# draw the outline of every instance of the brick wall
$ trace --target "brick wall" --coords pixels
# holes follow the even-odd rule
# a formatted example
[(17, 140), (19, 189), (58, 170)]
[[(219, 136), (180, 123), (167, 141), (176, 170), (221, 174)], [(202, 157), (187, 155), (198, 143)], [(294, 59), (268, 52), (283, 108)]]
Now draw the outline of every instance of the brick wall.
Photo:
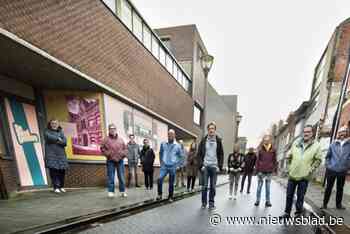
[(18, 181), (19, 183), (17, 172), (16, 164), (14, 160), (8, 160), (0, 159), (0, 170), (2, 174), (3, 178), (3, 180), (6, 192), (9, 194), (12, 192), (16, 191), (18, 187)]
[(15, 1), (7, 0), (0, 3), (0, 25), (5, 29), (52, 55), (93, 78), (111, 87), (126, 96), (191, 131), (193, 130), (192, 118), (193, 112), (193, 102), (191, 97), (159, 63), (112, 13), (98, 0), (85, 0), (63, 1), (49, 0), (45, 1), (39, 0), (31, 0)]
[[(70, 167), (67, 172), (65, 179), (65, 187), (75, 188), (78, 187), (93, 187), (100, 186), (104, 187), (107, 183), (107, 179), (106, 164), (96, 164), (74, 163), (70, 163)], [(140, 166), (138, 169), (138, 179), (140, 184), (144, 184), (144, 175)], [(159, 168), (155, 166), (154, 175), (154, 183), (159, 177)], [(125, 169), (125, 183), (128, 178), (128, 167), (126, 164)], [(132, 186), (134, 182), (132, 179)], [(117, 177), (117, 173), (115, 176)]]

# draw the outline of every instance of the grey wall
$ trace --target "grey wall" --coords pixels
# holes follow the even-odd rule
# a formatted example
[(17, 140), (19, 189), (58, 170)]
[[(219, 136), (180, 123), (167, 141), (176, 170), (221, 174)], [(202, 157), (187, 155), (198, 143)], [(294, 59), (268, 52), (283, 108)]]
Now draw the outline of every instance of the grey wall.
[(208, 86), (208, 96), (207, 103), (208, 107), (206, 124), (212, 121), (216, 122), (217, 126), (217, 132), (219, 136), (223, 138), (224, 154), (225, 155), (224, 162), (224, 166), (226, 166), (228, 154), (232, 152), (233, 147), (235, 140), (235, 132), (236, 126), (234, 119), (235, 114), (236, 116), (237, 102), (237, 96), (235, 95), (220, 96), (210, 84)]

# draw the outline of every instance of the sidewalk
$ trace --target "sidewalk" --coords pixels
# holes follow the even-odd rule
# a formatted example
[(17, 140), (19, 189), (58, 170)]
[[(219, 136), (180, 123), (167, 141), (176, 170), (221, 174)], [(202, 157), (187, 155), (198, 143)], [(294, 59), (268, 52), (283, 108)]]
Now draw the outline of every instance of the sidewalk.
[[(67, 193), (57, 195), (50, 191), (43, 191), (39, 192), (22, 194), (19, 198), (8, 200), (0, 200), (0, 230), (1, 234), (19, 232), (34, 228), (62, 222), (70, 222), (78, 220), (85, 217), (94, 215), (94, 213), (102, 213), (114, 209), (124, 209), (137, 206), (138, 204), (155, 199), (157, 194), (157, 187), (155, 183), (152, 191), (147, 191), (144, 187), (140, 188), (132, 188), (127, 190), (128, 198), (122, 198), (118, 196), (109, 199), (105, 188), (73, 190), (68, 190)], [(228, 182), (227, 175), (218, 176), (218, 185)], [(167, 197), (168, 183), (163, 184), (163, 198)], [(186, 189), (182, 188), (180, 189), (175, 189), (175, 194), (183, 193)], [(195, 186), (198, 190), (198, 179)], [(200, 206), (200, 200), (197, 205)]]
[[(350, 227), (350, 196), (345, 194), (344, 193), (343, 200), (343, 206), (346, 207), (346, 210), (339, 210), (334, 207), (336, 207), (335, 202), (335, 185), (330, 199), (330, 200), (328, 204), (328, 209), (323, 211), (327, 215), (329, 215), (337, 217), (343, 217), (344, 219), (344, 224), (349, 227)], [(306, 202), (311, 205), (314, 210), (319, 213), (321, 211), (320, 208), (322, 206), (324, 194), (324, 190), (322, 186), (316, 183), (311, 182), (313, 183), (309, 183), (309, 184), (305, 198), (305, 202)], [(280, 184), (285, 187), (287, 186), (287, 178), (275, 177), (273, 179)]]

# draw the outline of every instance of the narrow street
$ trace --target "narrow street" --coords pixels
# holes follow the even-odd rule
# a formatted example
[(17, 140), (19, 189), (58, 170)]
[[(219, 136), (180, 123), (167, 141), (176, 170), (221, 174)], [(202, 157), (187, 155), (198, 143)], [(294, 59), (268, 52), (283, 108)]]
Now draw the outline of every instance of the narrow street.
[[(101, 225), (97, 227), (79, 232), (83, 234), (104, 233), (193, 233), (267, 233), (271, 234), (276, 233), (313, 233), (311, 226), (257, 225), (234, 225), (225, 223), (224, 217), (230, 216), (245, 217), (266, 217), (270, 215), (277, 217), (282, 214), (285, 202), (285, 189), (275, 182), (271, 184), (272, 208), (265, 208), (263, 199), (259, 207), (254, 207), (255, 198), (256, 182), (254, 177), (252, 187), (252, 194), (240, 193), (236, 201), (228, 199), (228, 195), (229, 185), (222, 186), (217, 189), (216, 203), (217, 209), (214, 211), (208, 211), (200, 208), (201, 198), (200, 194), (157, 208)], [(216, 226), (210, 224), (208, 218), (214, 214), (219, 214), (222, 218), (222, 222)]]

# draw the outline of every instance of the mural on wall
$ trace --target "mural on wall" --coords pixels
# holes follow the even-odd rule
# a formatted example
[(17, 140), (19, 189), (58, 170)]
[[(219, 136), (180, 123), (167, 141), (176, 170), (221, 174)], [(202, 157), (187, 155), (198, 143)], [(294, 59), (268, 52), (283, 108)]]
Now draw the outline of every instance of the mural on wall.
[(21, 186), (40, 186), (47, 185), (47, 181), (42, 147), (40, 137), (37, 116), (35, 109), (35, 106), (17, 101), (15, 98), (5, 98), (5, 104), (7, 116), (9, 122), (11, 135), (14, 149), (16, 162)]
[(75, 125), (76, 130), (76, 134), (72, 136), (72, 149), (74, 154), (87, 155), (101, 155), (100, 146), (103, 138), (103, 134), (101, 124), (101, 116), (99, 106), (99, 99), (91, 99), (83, 98), (76, 96), (66, 96), (68, 113), (69, 113), (69, 122)]
[(102, 96), (101, 94), (86, 92), (51, 91), (49, 91), (44, 94), (47, 113), (49, 119), (55, 118), (59, 120), (61, 126), (67, 138), (67, 144), (66, 151), (68, 159), (73, 160), (91, 160), (96, 161), (105, 160), (100, 151), (100, 145), (104, 136), (103, 109), (101, 103), (103, 103)]
[(159, 165), (159, 153), (160, 143), (167, 140), (167, 136), (168, 126), (165, 124), (141, 112), (136, 110), (129, 106), (107, 95), (104, 95), (104, 99), (105, 119), (106, 125), (113, 123), (116, 125), (118, 134), (127, 143), (129, 139), (128, 137), (132, 132), (135, 136), (135, 141), (141, 146), (145, 138), (149, 139), (149, 141), (156, 154), (155, 165)]

